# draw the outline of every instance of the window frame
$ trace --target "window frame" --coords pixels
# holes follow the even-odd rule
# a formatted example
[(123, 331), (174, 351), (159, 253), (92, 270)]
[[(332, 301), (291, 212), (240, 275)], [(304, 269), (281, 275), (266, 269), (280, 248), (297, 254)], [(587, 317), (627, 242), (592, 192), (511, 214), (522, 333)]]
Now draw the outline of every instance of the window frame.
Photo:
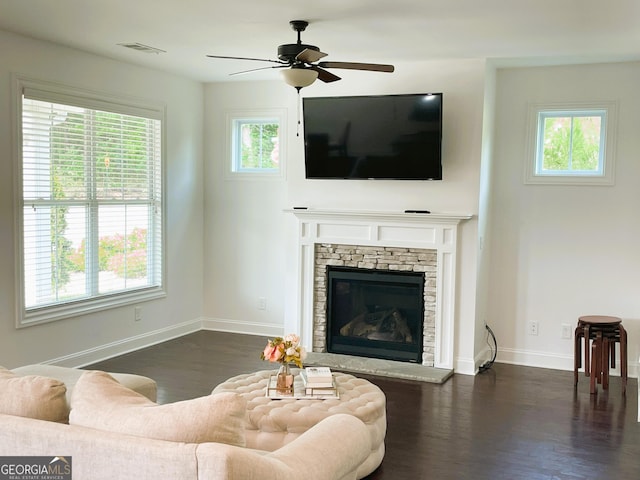
[[(286, 127), (286, 109), (261, 109), (259, 110), (235, 110), (226, 112), (226, 145), (227, 157), (225, 175), (226, 179), (284, 179), (286, 169)], [(278, 123), (278, 138), (279, 160), (278, 169), (264, 169), (258, 168), (254, 169), (240, 168), (240, 154), (239, 141), (240, 135), (239, 126), (248, 123)]]
[[(166, 108), (164, 104), (121, 95), (114, 95), (31, 78), (20, 74), (12, 74), (12, 121), (14, 201), (13, 207), (15, 228), (15, 321), (16, 328), (22, 328), (159, 298), (166, 297), (166, 161)], [(160, 227), (159, 238), (161, 243), (159, 257), (159, 284), (145, 287), (134, 287), (128, 290), (99, 294), (92, 297), (26, 308), (25, 293), (24, 219), (23, 208), (24, 195), (23, 190), (23, 165), (22, 108), (23, 94), (25, 90), (36, 93), (39, 100), (97, 110), (104, 110), (120, 114), (137, 116), (160, 121)]]
[[(617, 101), (590, 101), (589, 102), (537, 103), (528, 105), (528, 135), (526, 146), (524, 177), (524, 184), (563, 185), (613, 185), (615, 180), (614, 175), (616, 127), (617, 121)], [(544, 120), (555, 116), (575, 117), (598, 116), (602, 118), (600, 135), (601, 139), (598, 168), (597, 172), (583, 171), (539, 172), (543, 159)]]

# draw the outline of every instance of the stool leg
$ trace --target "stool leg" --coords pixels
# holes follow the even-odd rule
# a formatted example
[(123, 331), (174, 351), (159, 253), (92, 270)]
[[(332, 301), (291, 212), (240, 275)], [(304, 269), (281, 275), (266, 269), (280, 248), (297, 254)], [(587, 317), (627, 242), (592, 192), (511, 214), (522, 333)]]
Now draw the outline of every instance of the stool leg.
[[(590, 371), (590, 393), (594, 395), (597, 391), (596, 382), (596, 365), (591, 365), (589, 369)], [(596, 344), (597, 340), (594, 340), (591, 345), (592, 360), (594, 363), (597, 362), (597, 346)], [(587, 368), (587, 364), (585, 364), (585, 371)]]
[(614, 338), (610, 342), (610, 364), (611, 368), (615, 368), (616, 366), (616, 362), (615, 358), (616, 354), (616, 348), (615, 346), (616, 342)]
[(581, 337), (580, 333), (584, 330), (580, 327), (576, 327), (574, 334), (574, 386), (577, 386), (578, 382), (578, 371), (581, 365), (581, 358), (582, 354), (581, 349)]
[(584, 331), (583, 335), (584, 335), (585, 358), (584, 364), (585, 376), (590, 376), (590, 370), (591, 362), (589, 356), (590, 351), (589, 347), (590, 333), (590, 329), (589, 325), (584, 326)]
[(591, 364), (590, 368), (595, 371), (595, 376), (597, 384), (601, 384), (602, 380), (601, 361), (601, 357), (602, 337), (601, 332), (598, 331), (593, 341), (593, 345), (595, 345), (595, 349), (592, 350), (591, 360)]
[(609, 339), (606, 335), (602, 340), (601, 357), (602, 358), (601, 363), (602, 385), (604, 390), (608, 389), (609, 381), (609, 358), (610, 354), (609, 349)]
[(628, 371), (627, 354), (628, 354), (627, 347), (627, 333), (623, 326), (619, 324), (620, 338), (620, 364), (622, 387), (622, 394), (626, 396), (626, 391)]

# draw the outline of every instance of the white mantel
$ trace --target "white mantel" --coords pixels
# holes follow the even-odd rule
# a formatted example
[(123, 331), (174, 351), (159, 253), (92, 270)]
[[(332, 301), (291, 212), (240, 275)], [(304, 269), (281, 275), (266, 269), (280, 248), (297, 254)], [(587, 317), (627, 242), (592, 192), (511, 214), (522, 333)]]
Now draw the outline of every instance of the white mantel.
[(435, 367), (452, 369), (454, 357), (453, 347), (454, 343), (457, 237), (458, 224), (473, 217), (468, 214), (424, 213), (410, 213), (386, 211), (361, 211), (306, 209), (288, 209), (297, 219), (297, 237), (295, 311), (284, 321), (289, 331), (299, 332), (304, 346), (312, 346), (313, 325), (314, 259), (314, 245), (321, 243), (339, 243), (343, 244), (432, 249), (437, 251), (437, 278)]

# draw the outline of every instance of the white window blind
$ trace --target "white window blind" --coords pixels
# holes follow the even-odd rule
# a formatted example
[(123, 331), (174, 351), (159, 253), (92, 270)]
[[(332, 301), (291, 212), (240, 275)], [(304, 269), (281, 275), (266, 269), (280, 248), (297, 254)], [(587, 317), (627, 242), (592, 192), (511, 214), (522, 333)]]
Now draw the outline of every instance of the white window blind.
[(85, 311), (118, 303), (118, 299), (134, 299), (142, 293), (163, 288), (162, 188), (162, 130), (161, 113), (99, 100), (24, 88), (21, 105), (21, 151), (22, 221), (21, 256), (23, 324), (71, 315), (78, 308)]

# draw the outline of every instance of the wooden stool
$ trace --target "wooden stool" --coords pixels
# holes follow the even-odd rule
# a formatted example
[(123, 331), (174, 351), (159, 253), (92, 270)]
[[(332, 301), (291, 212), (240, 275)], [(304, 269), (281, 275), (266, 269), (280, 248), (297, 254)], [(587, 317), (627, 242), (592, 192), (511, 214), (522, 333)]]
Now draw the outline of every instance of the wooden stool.
[(627, 373), (627, 334), (618, 317), (604, 316), (580, 316), (574, 335), (574, 386), (577, 386), (578, 378), (578, 370), (581, 366), (582, 359), (581, 346), (584, 337), (584, 366), (585, 376), (590, 376), (590, 393), (596, 393), (596, 382), (602, 384), (604, 389), (608, 389), (609, 379), (609, 367), (615, 368), (615, 344), (620, 343), (620, 365), (622, 384), (622, 393), (626, 395)]

